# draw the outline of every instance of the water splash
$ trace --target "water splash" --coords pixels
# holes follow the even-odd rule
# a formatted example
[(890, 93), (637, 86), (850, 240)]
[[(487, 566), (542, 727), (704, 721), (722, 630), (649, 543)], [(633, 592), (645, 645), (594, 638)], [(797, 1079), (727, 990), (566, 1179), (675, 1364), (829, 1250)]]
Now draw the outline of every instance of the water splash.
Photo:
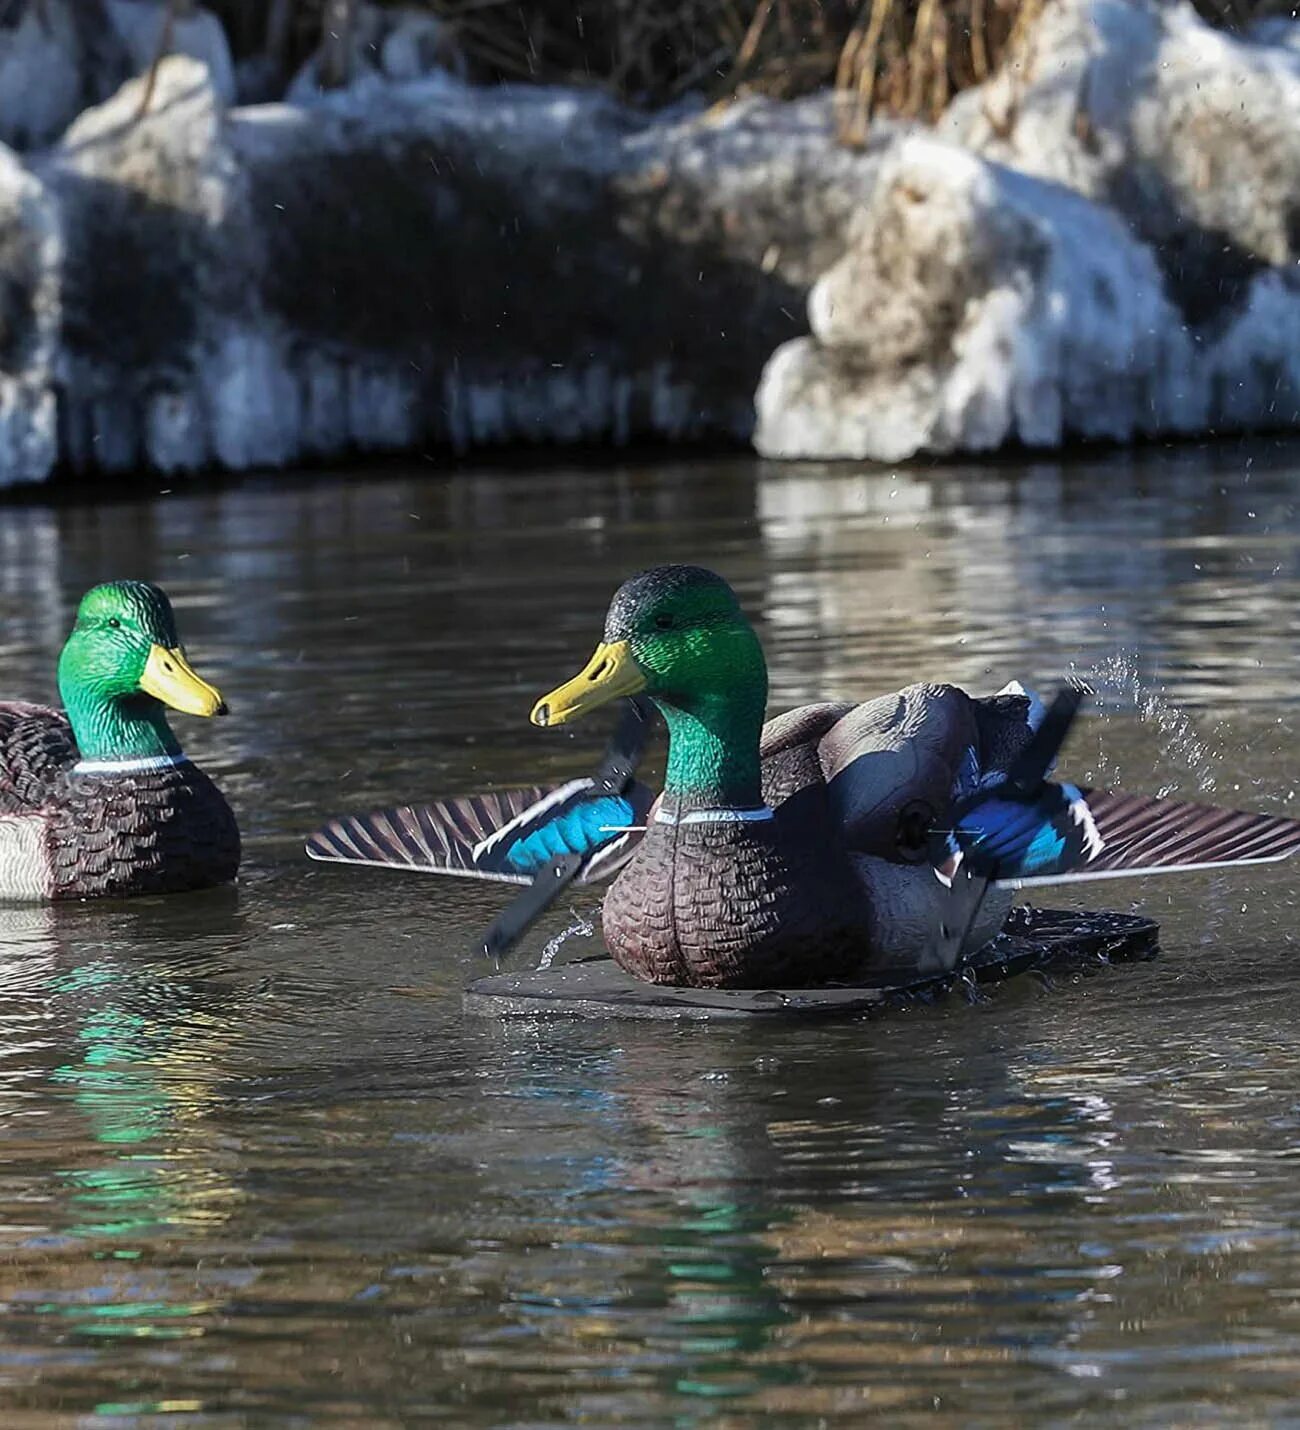
[[(1164, 687), (1148, 683), (1142, 676), (1135, 653), (1123, 648), (1098, 660), (1090, 667), (1073, 673), (1094, 692), (1094, 707), (1104, 720), (1111, 715), (1135, 711), (1142, 723), (1154, 726), (1159, 736), (1160, 765), (1173, 765), (1172, 776), (1155, 793), (1171, 797), (1189, 782), (1203, 795), (1214, 791), (1217, 783), (1215, 768), (1222, 760), (1222, 748), (1208, 741), (1185, 710), (1174, 704), (1164, 693)], [(1098, 783), (1121, 784), (1121, 771), (1103, 747), (1098, 759), (1096, 774)]]
[(573, 936), (592, 937), (595, 932), (595, 926), (591, 919), (571, 908), (571, 921), (569, 925), (550, 939), (543, 949), (537, 968), (543, 970), (550, 968), (561, 948)]

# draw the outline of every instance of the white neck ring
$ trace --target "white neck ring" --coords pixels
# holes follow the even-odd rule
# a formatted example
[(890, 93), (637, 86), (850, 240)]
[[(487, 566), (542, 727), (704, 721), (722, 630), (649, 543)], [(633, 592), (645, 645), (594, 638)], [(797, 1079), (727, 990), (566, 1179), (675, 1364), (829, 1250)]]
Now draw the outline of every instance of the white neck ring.
[(723, 807), (694, 810), (684, 814), (679, 814), (661, 808), (656, 814), (655, 819), (657, 823), (676, 825), (715, 823), (750, 823), (767, 822), (774, 819), (774, 814), (770, 807), (763, 806), (758, 808), (743, 809)]
[(188, 757), (182, 753), (176, 754), (118, 760), (82, 759), (73, 767), (72, 773), (101, 775), (149, 772), (177, 767), (189, 763)]

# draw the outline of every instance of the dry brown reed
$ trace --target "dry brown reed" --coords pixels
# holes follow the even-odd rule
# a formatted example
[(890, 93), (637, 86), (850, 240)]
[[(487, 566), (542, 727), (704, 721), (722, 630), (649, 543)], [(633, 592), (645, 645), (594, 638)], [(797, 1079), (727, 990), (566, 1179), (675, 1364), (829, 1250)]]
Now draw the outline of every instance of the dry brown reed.
[[(595, 85), (647, 108), (661, 106), (693, 93), (717, 102), (747, 91), (791, 98), (833, 83), (840, 95), (841, 134), (850, 142), (862, 142), (876, 114), (934, 119), (957, 92), (986, 78), (1023, 40), (1047, 0), (400, 0), (451, 22), (477, 79)], [(292, 8), (284, 59), (290, 65), (317, 47), (325, 10), (338, 10), (339, 0), (273, 0), (272, 8)], [(268, 9), (266, 0), (208, 0), (225, 18), (237, 50), (248, 54), (259, 47)], [(1294, 0), (1195, 0), (1203, 15), (1218, 26), (1239, 27), (1266, 13), (1293, 13)]]

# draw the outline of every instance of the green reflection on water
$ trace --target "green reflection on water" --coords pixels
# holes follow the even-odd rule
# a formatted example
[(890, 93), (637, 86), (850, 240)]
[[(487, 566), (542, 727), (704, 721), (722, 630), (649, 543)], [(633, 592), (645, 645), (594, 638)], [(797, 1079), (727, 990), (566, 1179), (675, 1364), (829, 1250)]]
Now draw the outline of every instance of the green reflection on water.
[[(103, 961), (75, 967), (54, 981), (52, 990), (71, 999), (97, 999), (76, 1024), (75, 1043), (79, 1055), (52, 1070), (50, 1081), (72, 1090), (74, 1105), (85, 1115), (95, 1141), (110, 1157), (106, 1163), (64, 1170), (60, 1176), (90, 1217), (69, 1229), (76, 1235), (120, 1235), (123, 1230), (193, 1219), (199, 1215), (195, 1202), (205, 1183), (188, 1156), (177, 1156), (176, 1134), (195, 1122), (213, 1099), (206, 1062), (194, 1059), (193, 1034), (208, 1022), (194, 987), (161, 982), (138, 968), (119, 968)], [(96, 1218), (106, 1209), (114, 1213), (111, 1224)], [(122, 1220), (123, 1208), (135, 1208), (130, 1220)]]
[[(154, 1073), (155, 1034), (144, 1017), (111, 1003), (86, 1015), (76, 1035), (82, 1050), (80, 1061), (62, 1064), (50, 1076), (54, 1083), (75, 1088), (74, 1101), (88, 1118), (96, 1141), (107, 1148), (138, 1147), (157, 1137), (170, 1116), (170, 1097)], [(119, 1154), (109, 1166), (61, 1171), (61, 1180), (72, 1189), (71, 1204), (85, 1216), (70, 1228), (71, 1235), (119, 1237), (166, 1221), (176, 1205), (167, 1182), (149, 1157)], [(106, 969), (92, 967), (73, 971), (62, 981), (64, 992), (108, 988), (113, 980)]]
[[(791, 1383), (798, 1375), (790, 1366), (757, 1358), (771, 1343), (773, 1330), (791, 1321), (791, 1315), (766, 1276), (771, 1253), (758, 1236), (771, 1225), (771, 1215), (733, 1203), (697, 1205), (673, 1230), (690, 1235), (691, 1245), (670, 1247), (674, 1257), (663, 1264), (668, 1277), (667, 1294), (677, 1310), (672, 1323), (690, 1332), (679, 1344), (684, 1355), (697, 1359), (686, 1374), (675, 1375), (671, 1385), (677, 1394), (711, 1400), (745, 1397), (764, 1387)], [(683, 1257), (682, 1252), (699, 1250), (698, 1258)], [(710, 1238), (695, 1245), (694, 1237)]]
[[(111, 1279), (94, 1290), (103, 1302), (47, 1300), (36, 1307), (39, 1312), (73, 1322), (79, 1334), (92, 1337), (174, 1340), (203, 1335), (203, 1328), (193, 1321), (212, 1308), (207, 1302), (159, 1300), (156, 1285), (120, 1279), (150, 1272), (133, 1270), (160, 1229), (195, 1219), (198, 1187), (188, 1163), (169, 1142), (175, 1129), (209, 1102), (209, 1088), (176, 1076), (178, 1016), (186, 1011), (181, 989), (140, 987), (141, 974), (99, 962), (77, 967), (55, 980), (52, 990), (71, 1001), (88, 998), (96, 1002), (75, 1022), (74, 1055), (51, 1072), (50, 1081), (72, 1092), (72, 1102), (85, 1117), (103, 1161), (60, 1170), (57, 1175), (66, 1192), (70, 1236), (116, 1243), (94, 1253), (95, 1259), (112, 1264)], [(146, 1001), (166, 1012), (151, 1017), (131, 1005)]]
[(78, 1328), (85, 1334), (173, 1339), (198, 1334), (198, 1330), (182, 1327), (159, 1327), (151, 1324), (135, 1325), (119, 1325), (113, 1323), (131, 1321), (173, 1320), (191, 1317), (210, 1308), (203, 1302), (173, 1303), (152, 1301), (126, 1301), (103, 1305), (52, 1302), (38, 1303), (35, 1308), (38, 1313), (59, 1316), (85, 1323)]

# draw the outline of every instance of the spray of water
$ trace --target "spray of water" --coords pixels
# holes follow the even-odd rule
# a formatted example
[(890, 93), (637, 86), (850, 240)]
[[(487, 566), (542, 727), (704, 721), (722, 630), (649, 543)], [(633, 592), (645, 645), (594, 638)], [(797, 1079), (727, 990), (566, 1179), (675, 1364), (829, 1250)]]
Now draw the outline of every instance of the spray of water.
[(538, 966), (539, 971), (550, 968), (563, 945), (573, 936), (591, 937), (595, 932), (595, 926), (589, 918), (571, 908), (571, 921), (569, 925), (552, 937), (544, 947)]
[[(1148, 683), (1141, 674), (1136, 657), (1129, 650), (1122, 649), (1100, 659), (1087, 670), (1076, 670), (1074, 675), (1094, 692), (1093, 708), (1105, 719), (1116, 714), (1135, 712), (1143, 723), (1153, 726), (1159, 737), (1160, 766), (1172, 767), (1172, 776), (1155, 793), (1169, 797), (1190, 787), (1204, 795), (1216, 790), (1215, 766), (1221, 758), (1221, 750), (1198, 731), (1189, 715), (1166, 697), (1163, 687)], [(1095, 776), (1097, 783), (1119, 786), (1122, 778), (1117, 761), (1102, 747)], [(1095, 777), (1089, 772), (1090, 783)]]

